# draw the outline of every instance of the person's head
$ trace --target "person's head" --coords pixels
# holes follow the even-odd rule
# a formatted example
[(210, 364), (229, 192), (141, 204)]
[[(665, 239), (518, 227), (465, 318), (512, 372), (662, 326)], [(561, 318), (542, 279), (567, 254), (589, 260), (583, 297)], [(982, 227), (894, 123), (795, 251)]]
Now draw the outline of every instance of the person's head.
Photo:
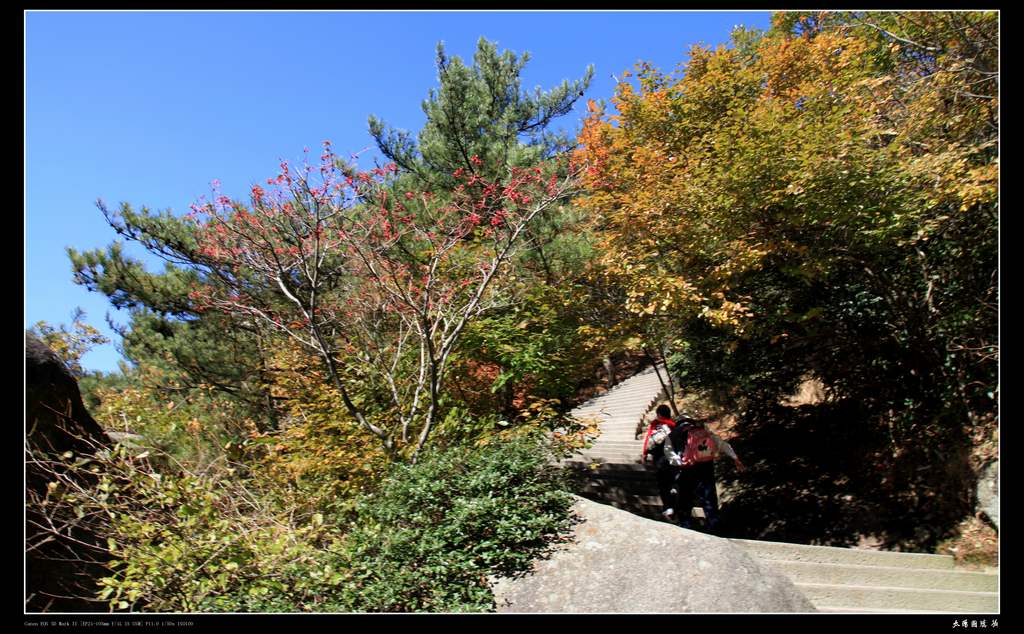
[(663, 418), (671, 418), (671, 410), (667, 404), (660, 404), (656, 409), (656, 413), (658, 417)]

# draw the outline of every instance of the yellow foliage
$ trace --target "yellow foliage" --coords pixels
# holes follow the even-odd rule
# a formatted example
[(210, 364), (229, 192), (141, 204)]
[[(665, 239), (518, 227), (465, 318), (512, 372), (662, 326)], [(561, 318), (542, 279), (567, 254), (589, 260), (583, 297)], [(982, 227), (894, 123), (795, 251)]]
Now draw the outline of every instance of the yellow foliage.
[(388, 462), (379, 441), (350, 417), (336, 391), (326, 386), (318, 360), (292, 345), (281, 344), (271, 359), (271, 385), (273, 394), (282, 402), (280, 427), (278, 431), (261, 435), (258, 439), (269, 448), (263, 459), (263, 475), (275, 482), (297, 488), (308, 496), (312, 504), (317, 498), (342, 498), (358, 493), (379, 475)]
[[(665, 75), (647, 64), (637, 65), (637, 85), (621, 82), (612, 101), (617, 113), (605, 113), (593, 106), (585, 122), (574, 161), (583, 167), (588, 192), (578, 200), (601, 234), (600, 262), (626, 289), (626, 309), (635, 315), (693, 314), (741, 334), (755, 315), (747, 298), (733, 296), (745, 279), (772, 258), (812, 281), (828, 263), (823, 249), (833, 244), (840, 252), (851, 240), (871, 244), (886, 230), (903, 236), (910, 224), (925, 238), (943, 222), (933, 208), (957, 209), (964, 213), (997, 203), (998, 165), (984, 133), (996, 119), (998, 101), (991, 95), (972, 95), (970, 81), (981, 81), (950, 43), (950, 53), (934, 61), (940, 70), (924, 77), (908, 77), (900, 45), (878, 47), (878, 30), (840, 25), (800, 37), (774, 36), (761, 39), (750, 62), (735, 49), (694, 47), (686, 67)], [(915, 14), (914, 23), (940, 25), (941, 16)], [(991, 16), (982, 16), (977, 28), (991, 28)]]

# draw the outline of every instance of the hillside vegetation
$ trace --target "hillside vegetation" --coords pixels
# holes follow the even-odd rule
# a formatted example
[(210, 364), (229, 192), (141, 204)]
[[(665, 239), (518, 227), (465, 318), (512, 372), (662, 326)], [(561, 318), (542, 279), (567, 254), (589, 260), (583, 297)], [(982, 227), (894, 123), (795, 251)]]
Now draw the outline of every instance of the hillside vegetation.
[[(371, 116), (367, 126), (386, 162), (367, 171), (341, 160), (327, 141), (318, 159), (281, 167), (238, 201), (214, 191), (186, 215), (123, 204), (99, 207), (116, 233), (168, 262), (154, 273), (120, 246), (69, 252), (76, 281), (131, 313), (121, 336), (126, 362), (118, 374), (87, 374), (76, 363), (98, 336), (76, 313), (72, 329), (41, 324), (36, 329), (76, 370), (91, 412), (108, 430), (131, 434), (133, 445), (101, 457), (63, 456), (44, 505), (59, 528), (93, 516), (105, 518), (113, 564), (96, 586), (97, 610), (175, 611), (479, 611), (493, 608), (486, 576), (514, 573), (567, 533), (570, 497), (550, 461), (584, 439), (566, 412), (629, 364), (665, 361), (685, 394), (700, 395), (699, 406), (730, 422), (733, 444), (751, 469), (731, 477), (726, 524), (775, 539), (849, 545), (870, 534), (885, 548), (933, 551), (959, 534), (973, 516), (975, 479), (998, 443), (998, 14), (985, 12), (777, 13), (768, 32), (736, 30), (728, 46), (694, 49), (675, 72), (639, 64), (604, 102), (593, 101), (576, 139), (553, 130), (588, 90), (592, 69), (547, 91), (521, 89), (522, 57), (481, 39), (472, 61), (437, 52), (438, 85), (423, 103), (428, 122), (414, 135)], [(796, 407), (784, 403), (807, 380), (821, 386), (822, 399)], [(96, 478), (61, 478), (61, 470), (92, 470)]]

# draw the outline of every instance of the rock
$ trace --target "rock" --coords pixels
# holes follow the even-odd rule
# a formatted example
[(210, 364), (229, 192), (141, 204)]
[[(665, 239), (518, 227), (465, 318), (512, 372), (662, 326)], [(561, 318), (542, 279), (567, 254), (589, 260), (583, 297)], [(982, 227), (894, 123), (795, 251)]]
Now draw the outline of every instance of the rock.
[(999, 528), (999, 462), (995, 461), (989, 465), (982, 471), (977, 484), (977, 511), (989, 520), (998, 532)]
[(93, 519), (88, 516), (72, 520), (52, 517), (52, 505), (44, 506), (38, 501), (46, 496), (47, 484), (68, 473), (62, 466), (61, 454), (71, 451), (77, 456), (90, 455), (98, 449), (111, 445), (107, 436), (85, 408), (76, 380), (59, 357), (31, 332), (26, 332), (25, 432), (26, 436), (26, 503), (25, 612), (70, 612), (107, 611), (106, 602), (95, 600), (97, 578), (110, 574), (104, 564), (110, 558), (104, 540), (97, 532)]
[(104, 431), (85, 408), (77, 382), (61, 359), (31, 332), (26, 331), (26, 425), (27, 439), (34, 450), (61, 454), (68, 450), (78, 453), (92, 452), (98, 445), (109, 445), (109, 440)]
[(532, 571), (520, 577), (491, 579), (498, 612), (525, 613), (752, 613), (815, 612), (814, 607), (787, 578), (761, 564), (740, 548), (727, 540), (684, 529), (672, 524), (643, 518), (614, 508), (579, 498), (572, 511), (582, 520), (575, 526), (573, 543), (558, 546), (550, 558), (535, 561)]
[(818, 378), (810, 373), (801, 377), (801, 382), (794, 393), (781, 400), (779, 403), (787, 407), (799, 407), (805, 405), (816, 405), (822, 403), (826, 400), (826, 391), (824, 383)]

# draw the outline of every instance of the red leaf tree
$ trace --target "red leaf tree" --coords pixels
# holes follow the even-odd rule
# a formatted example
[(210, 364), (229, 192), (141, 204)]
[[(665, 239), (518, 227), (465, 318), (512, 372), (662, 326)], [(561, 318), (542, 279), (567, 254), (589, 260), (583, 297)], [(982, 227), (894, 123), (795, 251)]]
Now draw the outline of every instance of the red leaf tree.
[[(353, 418), (381, 441), (391, 456), (417, 459), (439, 417), (446, 370), (467, 323), (500, 301), (491, 285), (518, 250), (524, 248), (523, 231), (538, 214), (575, 193), (577, 173), (551, 164), (525, 169), (513, 168), (494, 181), (462, 168), (453, 174), (459, 183), (453, 192), (402, 191), (394, 164), (360, 173), (343, 166), (326, 141), (318, 167), (307, 163), (296, 172), (283, 162), (278, 176), (252, 188), (248, 204), (228, 199), (215, 190), (212, 201), (192, 206), (202, 252), (214, 283), (195, 288), (191, 296), (204, 307), (257, 319), (298, 342), (322, 359), (329, 380)], [(357, 398), (354, 392), (370, 390), (375, 398)]]

